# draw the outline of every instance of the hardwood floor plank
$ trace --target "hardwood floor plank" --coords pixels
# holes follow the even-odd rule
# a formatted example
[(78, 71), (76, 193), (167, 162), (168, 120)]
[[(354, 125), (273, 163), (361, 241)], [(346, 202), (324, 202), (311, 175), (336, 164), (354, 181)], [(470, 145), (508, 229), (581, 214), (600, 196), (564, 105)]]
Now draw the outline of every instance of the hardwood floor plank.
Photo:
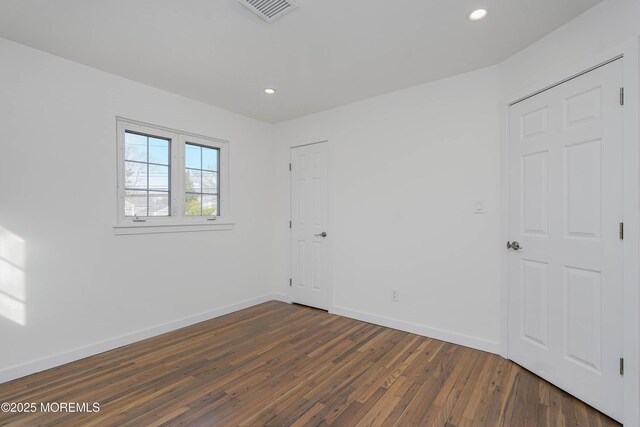
[(471, 400), (473, 392), (478, 383), (484, 367), (485, 365), (493, 356), (482, 352), (475, 355), (475, 364), (471, 369), (466, 380), (466, 382), (460, 391), (458, 402), (452, 409), (446, 425), (453, 426), (459, 426), (463, 421), (464, 412), (467, 410), (467, 403)]
[(0, 402), (99, 402), (101, 411), (92, 413), (70, 412), (0, 413), (0, 425), (141, 426), (237, 426), (424, 426), (431, 427), (494, 426), (613, 427), (619, 424), (522, 368), (498, 356), (448, 343), (334, 315), (314, 309), (272, 301), (0, 385)]
[(464, 353), (464, 348), (455, 345), (447, 344), (441, 353), (441, 357), (435, 367), (416, 394), (403, 413), (396, 422), (396, 426), (421, 426), (429, 424), (429, 417), (434, 416), (435, 408), (433, 408), (433, 404), (438, 394), (442, 389), (455, 367), (456, 363)]
[[(383, 391), (383, 395), (359, 421), (356, 425), (356, 427), (374, 426), (379, 426), (383, 425), (384, 421), (402, 398), (396, 395), (397, 391), (402, 388), (406, 380), (406, 377), (399, 377), (387, 390)], [(374, 395), (372, 393), (369, 398)]]
[(465, 348), (462, 355), (449, 376), (438, 392), (433, 403), (425, 413), (424, 425), (433, 427), (445, 425), (451, 414), (461, 394), (461, 389), (465, 387), (471, 371), (475, 365), (474, 355), (472, 350)]

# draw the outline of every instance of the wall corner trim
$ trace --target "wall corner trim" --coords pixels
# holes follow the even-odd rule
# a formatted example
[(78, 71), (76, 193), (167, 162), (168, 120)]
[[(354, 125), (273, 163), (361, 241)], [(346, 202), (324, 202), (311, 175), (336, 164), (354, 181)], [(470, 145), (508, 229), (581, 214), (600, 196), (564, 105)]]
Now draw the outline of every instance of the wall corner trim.
[(271, 299), (273, 300), (282, 302), (290, 304), (292, 303), (291, 298), (287, 295), (283, 293), (275, 293), (271, 295)]

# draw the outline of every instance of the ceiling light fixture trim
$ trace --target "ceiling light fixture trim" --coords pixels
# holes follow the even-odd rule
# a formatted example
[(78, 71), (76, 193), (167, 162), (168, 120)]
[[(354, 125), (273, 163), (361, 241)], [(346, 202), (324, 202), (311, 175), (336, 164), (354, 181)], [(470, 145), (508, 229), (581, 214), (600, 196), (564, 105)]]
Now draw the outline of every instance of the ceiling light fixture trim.
[(477, 9), (472, 12), (468, 15), (468, 19), (472, 21), (477, 21), (482, 19), (486, 17), (488, 13), (489, 12), (485, 9)]

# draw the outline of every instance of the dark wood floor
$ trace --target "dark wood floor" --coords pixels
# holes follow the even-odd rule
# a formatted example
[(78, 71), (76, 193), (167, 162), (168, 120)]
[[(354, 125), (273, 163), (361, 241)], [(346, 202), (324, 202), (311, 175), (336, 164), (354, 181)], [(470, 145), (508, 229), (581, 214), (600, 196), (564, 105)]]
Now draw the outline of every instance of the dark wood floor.
[(0, 425), (111, 425), (118, 426), (197, 425), (294, 426), (331, 424), (341, 426), (395, 425), (400, 426), (618, 426), (615, 422), (520, 367), (495, 355), (298, 306), (275, 302), (270, 302), (238, 312), (11, 382), (0, 385), (0, 402), (100, 402), (99, 413), (66, 413), (0, 414)]

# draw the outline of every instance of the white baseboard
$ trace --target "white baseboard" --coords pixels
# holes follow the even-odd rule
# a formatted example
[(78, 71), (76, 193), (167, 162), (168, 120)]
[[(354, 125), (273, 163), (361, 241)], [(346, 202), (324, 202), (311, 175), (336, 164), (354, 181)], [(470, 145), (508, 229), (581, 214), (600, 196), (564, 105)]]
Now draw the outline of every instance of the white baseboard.
[(499, 343), (468, 336), (412, 323), (358, 311), (342, 307), (332, 306), (331, 313), (395, 329), (444, 341), (496, 354), (500, 354), (501, 347)]
[[(287, 295), (278, 293), (263, 296), (239, 302), (209, 311), (106, 340), (61, 353), (0, 370), (0, 384), (107, 351), (204, 321), (225, 315), (269, 301), (274, 300), (290, 303), (290, 299)], [(500, 345), (496, 343), (407, 322), (397, 320), (336, 306), (330, 310), (331, 313), (412, 333), (437, 339), (497, 354), (500, 354)]]
[(259, 297), (239, 302), (192, 316), (187, 317), (138, 331), (109, 339), (61, 353), (0, 370), (0, 384), (22, 377), (107, 351), (168, 332), (228, 314), (272, 300), (280, 300), (284, 295), (266, 295)]

